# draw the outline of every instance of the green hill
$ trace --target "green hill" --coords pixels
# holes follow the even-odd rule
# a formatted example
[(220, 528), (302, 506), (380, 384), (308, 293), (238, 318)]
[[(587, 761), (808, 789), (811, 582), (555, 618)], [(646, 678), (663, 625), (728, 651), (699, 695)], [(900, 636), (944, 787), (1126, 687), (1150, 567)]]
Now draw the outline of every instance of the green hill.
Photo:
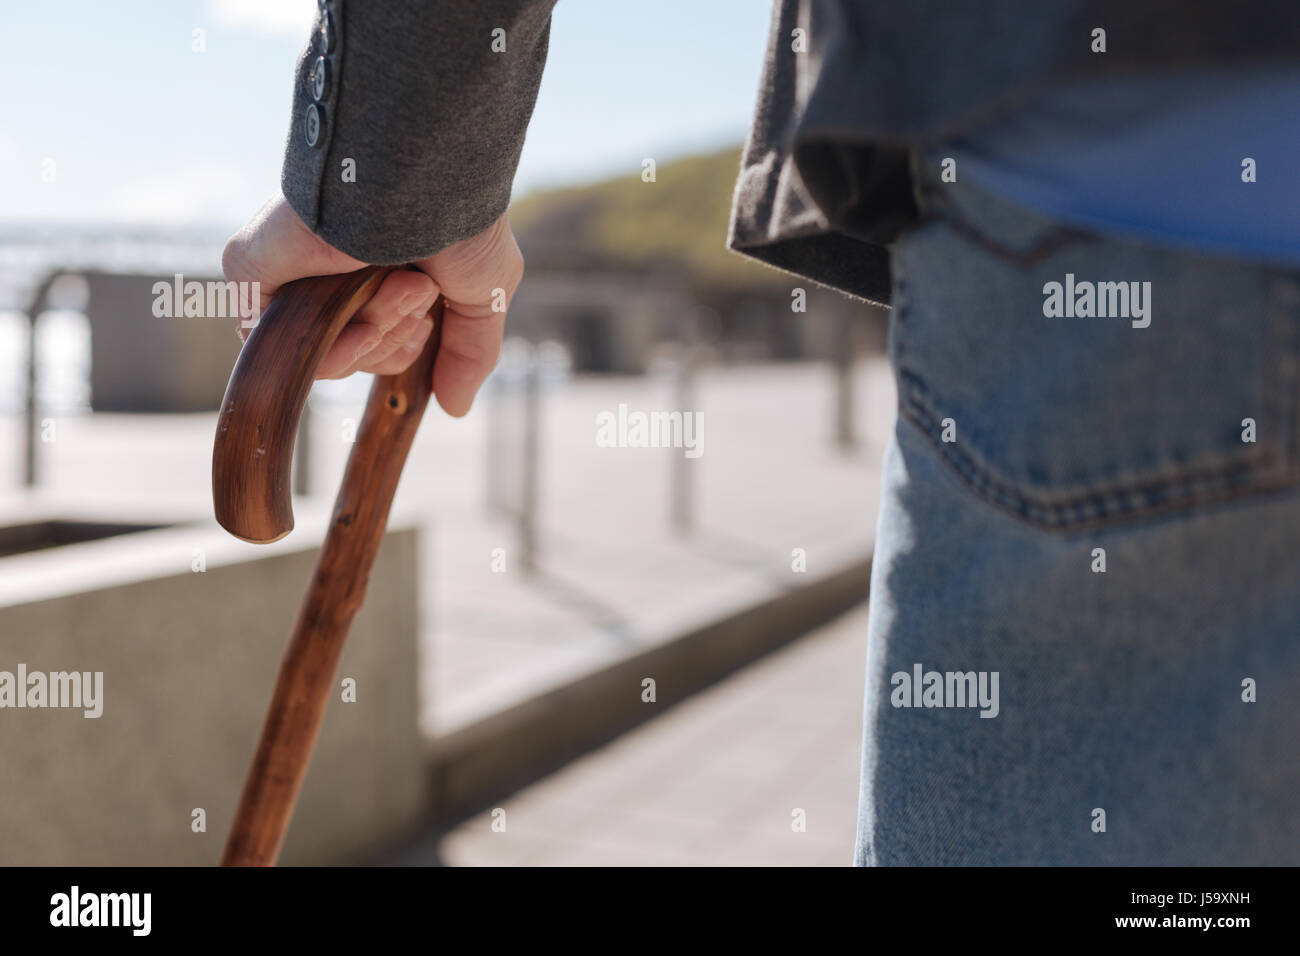
[(639, 168), (631, 175), (585, 186), (528, 193), (512, 205), (510, 214), (530, 269), (554, 270), (615, 269), (648, 269), (678, 272), (693, 284), (721, 288), (767, 286), (786, 281), (776, 272), (725, 249), (732, 193), (739, 167), (740, 147), (658, 165), (654, 182), (642, 182)]

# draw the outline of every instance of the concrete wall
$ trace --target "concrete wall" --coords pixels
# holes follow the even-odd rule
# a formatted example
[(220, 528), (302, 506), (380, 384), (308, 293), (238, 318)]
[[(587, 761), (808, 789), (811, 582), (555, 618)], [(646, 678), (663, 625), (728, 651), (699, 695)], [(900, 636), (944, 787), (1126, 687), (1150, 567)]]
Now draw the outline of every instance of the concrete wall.
[[(235, 319), (218, 316), (158, 318), (153, 314), (154, 282), (173, 283), (173, 276), (90, 273), (84, 274), (90, 291), (86, 311), (91, 328), (91, 407), (96, 411), (161, 413), (217, 410), (240, 347)], [(186, 275), (187, 280), (207, 281), (218, 277)]]
[[(263, 718), (283, 646), (312, 568), (324, 522), (302, 524), (280, 544), (262, 548), (232, 541), (212, 525), (172, 528), (0, 559), (0, 669), (103, 671), (104, 715), (89, 720), (78, 710), (0, 709), (0, 865), (213, 864), (218, 860)], [(281, 861), (287, 864), (326, 864), (365, 858), (406, 834), (427, 808), (426, 760), (417, 726), (417, 533), (409, 529), (389, 531), (379, 555), (365, 606), (355, 623), (337, 676), (357, 679), (357, 702), (332, 700)], [(193, 808), (206, 809), (206, 833), (191, 831)], [(207, 571), (191, 571), (194, 550), (204, 550)]]

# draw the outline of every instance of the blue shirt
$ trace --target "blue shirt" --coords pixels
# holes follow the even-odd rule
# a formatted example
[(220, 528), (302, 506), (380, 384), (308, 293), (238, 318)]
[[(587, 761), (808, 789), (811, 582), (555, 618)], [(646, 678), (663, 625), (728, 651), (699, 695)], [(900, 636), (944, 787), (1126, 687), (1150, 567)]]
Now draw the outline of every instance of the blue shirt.
[[(1300, 71), (1289, 67), (1266, 70), (1185, 73), (1078, 81), (1054, 88), (932, 153), (957, 159), (957, 174), (1005, 200), (1094, 231), (1155, 240), (1209, 252), (1300, 264)], [(1253, 159), (1255, 182), (1243, 182), (1245, 159)]]

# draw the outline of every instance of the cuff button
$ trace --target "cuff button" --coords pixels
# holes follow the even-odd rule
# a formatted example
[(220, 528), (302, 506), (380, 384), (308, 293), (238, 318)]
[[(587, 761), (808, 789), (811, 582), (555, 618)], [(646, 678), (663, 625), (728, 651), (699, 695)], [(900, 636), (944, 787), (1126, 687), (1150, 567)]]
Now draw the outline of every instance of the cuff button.
[(324, 121), (323, 111), (314, 103), (308, 106), (305, 117), (305, 136), (307, 144), (311, 147), (316, 147), (319, 142)]
[(324, 99), (328, 91), (329, 81), (329, 64), (325, 56), (320, 56), (315, 61), (309, 75), (309, 86), (313, 99), (318, 102)]
[(323, 12), (320, 19), (319, 31), (321, 54), (327, 54), (333, 52), (337, 43), (332, 14), (328, 12)]

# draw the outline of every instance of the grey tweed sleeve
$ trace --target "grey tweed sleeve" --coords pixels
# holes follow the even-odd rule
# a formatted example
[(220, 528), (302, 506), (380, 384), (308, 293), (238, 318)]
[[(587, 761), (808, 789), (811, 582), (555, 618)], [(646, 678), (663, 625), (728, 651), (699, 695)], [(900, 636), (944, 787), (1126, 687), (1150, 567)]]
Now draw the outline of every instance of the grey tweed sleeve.
[(306, 224), (332, 245), (354, 257), (373, 264), (399, 264), (425, 257), (483, 230), (505, 211), (545, 62), (553, 0), (322, 0), (315, 31), (298, 64), (282, 177), (283, 195)]

